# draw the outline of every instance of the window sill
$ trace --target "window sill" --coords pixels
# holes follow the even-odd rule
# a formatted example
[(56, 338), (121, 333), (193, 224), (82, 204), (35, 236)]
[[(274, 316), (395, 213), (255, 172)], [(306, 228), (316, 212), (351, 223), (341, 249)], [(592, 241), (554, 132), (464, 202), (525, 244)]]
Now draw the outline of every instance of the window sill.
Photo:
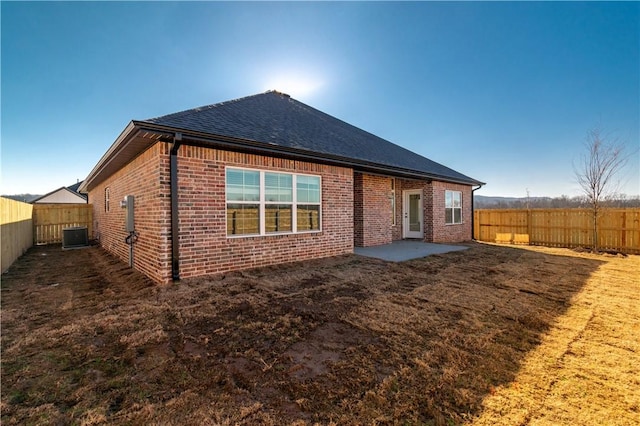
[(227, 240), (228, 239), (254, 238), (264, 238), (286, 236), (291, 236), (313, 234), (318, 234), (322, 233), (322, 230), (314, 230), (310, 231), (288, 232), (277, 232), (265, 234), (254, 234), (232, 235), (226, 235)]

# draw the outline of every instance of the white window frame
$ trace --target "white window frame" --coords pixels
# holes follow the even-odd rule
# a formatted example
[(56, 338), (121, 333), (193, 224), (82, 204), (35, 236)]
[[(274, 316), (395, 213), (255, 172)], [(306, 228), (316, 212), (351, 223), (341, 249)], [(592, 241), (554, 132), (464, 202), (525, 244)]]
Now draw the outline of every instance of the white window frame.
[[(296, 183), (295, 175), (290, 173), (275, 171), (265, 171), (260, 173), (260, 201), (259, 212), (264, 210), (260, 216), (260, 235), (269, 235), (287, 233), (291, 233), (294, 229), (294, 220), (293, 216), (294, 212), (294, 201), (296, 197), (295, 193)], [(275, 201), (266, 201), (266, 173), (287, 175), (291, 176), (292, 183), (291, 188), (292, 193), (291, 198), (291, 201), (283, 201), (279, 200)], [(291, 231), (266, 231), (266, 207), (274, 205), (289, 205), (291, 209)]]
[(260, 235), (260, 231), (264, 231), (264, 215), (260, 215), (261, 208), (260, 205), (264, 205), (264, 182), (263, 175), (259, 173), (258, 176), (258, 184), (259, 196), (258, 200), (237, 200), (229, 201), (227, 198), (228, 195), (227, 190), (227, 169), (242, 171), (252, 172), (256, 173), (260, 171), (257, 170), (236, 168), (227, 168), (225, 171), (225, 233), (227, 233), (227, 212), (229, 204), (233, 204), (249, 206), (258, 205), (258, 232), (256, 233), (230, 234), (232, 235), (227, 234), (227, 236), (253, 236)]
[[(242, 238), (262, 236), (272, 236), (296, 234), (303, 234), (318, 233), (322, 232), (323, 221), (322, 214), (322, 176), (318, 175), (301, 173), (294, 173), (276, 170), (245, 168), (241, 167), (225, 166), (225, 233), (228, 238)], [(259, 190), (259, 201), (227, 201), (227, 170), (233, 170), (258, 172), (260, 185)], [(259, 233), (245, 234), (227, 234), (227, 208), (228, 204), (259, 204), (258, 218), (259, 222)], [(265, 179), (265, 173), (286, 174), (292, 176), (292, 202), (266, 202)], [(291, 204), (292, 208), (291, 231), (285, 231), (267, 232), (265, 218), (266, 206), (275, 204)], [(319, 202), (298, 202), (297, 197), (297, 176), (304, 176), (318, 178), (319, 182)], [(297, 230), (297, 211), (298, 205), (317, 205), (319, 210), (318, 215), (319, 225), (318, 229), (306, 230)]]
[[(463, 202), (462, 191), (449, 190), (445, 190), (445, 225), (458, 225), (463, 223)], [(460, 207), (455, 207), (455, 194), (459, 194), (460, 203)], [(446, 213), (448, 209), (451, 209), (451, 217), (452, 221), (450, 222), (447, 221), (447, 215)], [(450, 198), (452, 202), (452, 205), (447, 205), (447, 193), (451, 193), (452, 195)], [(456, 209), (460, 211), (459, 218), (460, 216), (460, 221), (458, 222), (455, 221), (456, 217), (455, 213)]]
[(105, 187), (104, 199), (105, 205), (105, 212), (109, 212), (110, 210), (110, 189), (109, 187)]

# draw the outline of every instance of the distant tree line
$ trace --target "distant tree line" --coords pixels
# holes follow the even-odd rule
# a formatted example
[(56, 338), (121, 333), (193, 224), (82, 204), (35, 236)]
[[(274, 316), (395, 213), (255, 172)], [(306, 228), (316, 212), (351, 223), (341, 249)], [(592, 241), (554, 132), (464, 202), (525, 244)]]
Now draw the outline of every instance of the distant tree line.
[[(577, 196), (571, 197), (564, 195), (557, 197), (527, 197), (517, 198), (495, 197), (475, 195), (474, 200), (474, 208), (479, 209), (540, 209), (563, 208), (591, 208), (591, 204), (586, 196)], [(614, 194), (601, 201), (602, 208), (636, 208), (640, 207), (640, 196), (628, 196), (625, 194)]]

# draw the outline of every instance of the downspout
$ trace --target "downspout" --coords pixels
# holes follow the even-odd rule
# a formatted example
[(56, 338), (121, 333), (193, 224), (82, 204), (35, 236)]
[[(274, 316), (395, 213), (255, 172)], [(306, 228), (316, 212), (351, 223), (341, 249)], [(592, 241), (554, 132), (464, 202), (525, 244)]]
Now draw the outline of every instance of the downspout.
[(170, 151), (170, 188), (171, 210), (171, 236), (172, 246), (171, 265), (172, 279), (177, 282), (180, 279), (179, 268), (179, 217), (178, 194), (177, 153), (182, 141), (182, 133), (175, 133)]
[(482, 184), (477, 187), (479, 188), (472, 189), (471, 210), (472, 215), (471, 216), (471, 240), (475, 240), (474, 239), (475, 219), (474, 206), (475, 191), (481, 189), (483, 185)]

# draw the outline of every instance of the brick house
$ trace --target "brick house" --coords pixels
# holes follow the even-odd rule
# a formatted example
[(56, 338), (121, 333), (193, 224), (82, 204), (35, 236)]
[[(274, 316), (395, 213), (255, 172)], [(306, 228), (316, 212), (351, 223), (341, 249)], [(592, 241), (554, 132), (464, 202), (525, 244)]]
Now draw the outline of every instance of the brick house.
[(130, 259), (130, 246), (126, 244), (125, 211), (119, 204), (127, 194), (135, 197), (135, 221), (134, 267), (161, 284), (178, 279), (287, 262), (352, 253), (353, 247), (386, 244), (396, 240), (411, 238), (432, 242), (456, 242), (472, 239), (472, 187), (484, 184), (277, 92), (269, 92), (146, 120), (130, 122), (84, 181), (80, 190), (87, 193), (94, 210), (94, 236), (104, 248), (124, 260)]

